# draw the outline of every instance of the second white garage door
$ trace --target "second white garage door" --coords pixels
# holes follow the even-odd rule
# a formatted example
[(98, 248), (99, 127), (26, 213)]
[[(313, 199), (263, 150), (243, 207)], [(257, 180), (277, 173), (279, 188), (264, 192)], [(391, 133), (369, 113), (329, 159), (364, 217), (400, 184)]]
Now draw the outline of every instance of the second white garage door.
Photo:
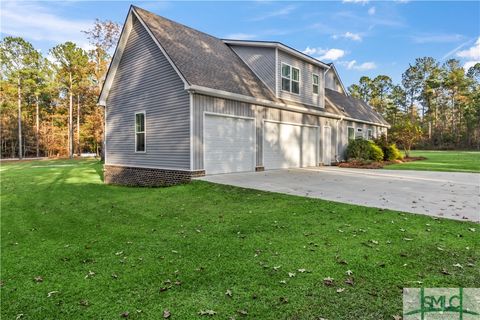
[(204, 129), (204, 168), (206, 174), (212, 174), (251, 171), (255, 171), (255, 129), (254, 120), (247, 118), (240, 118), (223, 115), (211, 114), (205, 114)]
[(273, 169), (299, 167), (317, 166), (317, 127), (304, 126), (298, 125), (281, 123), (265, 121), (264, 126), (264, 141), (263, 145), (264, 161), (264, 165), (265, 169)]

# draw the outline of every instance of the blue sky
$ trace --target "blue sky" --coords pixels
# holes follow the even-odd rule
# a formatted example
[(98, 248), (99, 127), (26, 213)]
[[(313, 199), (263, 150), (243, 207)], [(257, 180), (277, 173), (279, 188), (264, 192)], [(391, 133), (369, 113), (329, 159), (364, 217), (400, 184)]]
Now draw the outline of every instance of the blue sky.
[(354, 83), (363, 75), (374, 76), (382, 73), (391, 76), (395, 82), (401, 81), (401, 74), (416, 57), (431, 56), (441, 61), (451, 58), (459, 59), (468, 66), (480, 61), (480, 1), (463, 2), (403, 1), (377, 1), (358, 0), (314, 2), (260, 1), (238, 2), (170, 2), (144, 1), (137, 2), (117, 1), (46, 1), (26, 2), (2, 0), (1, 5), (1, 25), (2, 37), (6, 35), (22, 36), (44, 52), (58, 43), (70, 40), (76, 42), (84, 48), (88, 48), (87, 40), (80, 31), (90, 28), (95, 18), (112, 20), (123, 23), (131, 3), (158, 14), (221, 38), (234, 38), (258, 40), (276, 40), (327, 62), (335, 62), (345, 86)]

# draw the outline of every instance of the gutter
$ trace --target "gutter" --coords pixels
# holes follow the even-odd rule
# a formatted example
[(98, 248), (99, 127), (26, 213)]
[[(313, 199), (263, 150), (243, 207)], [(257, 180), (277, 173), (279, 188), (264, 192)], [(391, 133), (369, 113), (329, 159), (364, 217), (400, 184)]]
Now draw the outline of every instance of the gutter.
[(300, 112), (308, 114), (330, 118), (335, 119), (341, 119), (342, 116), (334, 114), (329, 112), (310, 110), (306, 108), (286, 104), (258, 98), (253, 97), (240, 94), (233, 93), (225, 91), (213, 89), (201, 86), (193, 85), (185, 86), (185, 88), (188, 92), (202, 94), (226, 99), (235, 100), (258, 105), (276, 108), (281, 109), (288, 111)]

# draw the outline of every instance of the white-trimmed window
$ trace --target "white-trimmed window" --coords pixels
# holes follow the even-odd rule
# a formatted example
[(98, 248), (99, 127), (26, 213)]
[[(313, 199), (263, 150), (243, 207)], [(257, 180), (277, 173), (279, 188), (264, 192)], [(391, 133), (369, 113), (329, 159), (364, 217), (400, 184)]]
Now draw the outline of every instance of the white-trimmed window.
[(139, 113), (135, 113), (135, 152), (146, 152), (146, 130), (145, 125), (146, 121), (145, 112), (137, 112)]
[(367, 129), (367, 138), (368, 140), (372, 140), (373, 138), (373, 133), (372, 129)]
[(355, 137), (356, 139), (360, 138), (364, 138), (363, 132), (363, 128), (358, 128), (356, 129), (356, 133)]
[(282, 79), (281, 87), (283, 91), (287, 91), (292, 93), (299, 94), (300, 82), (300, 70), (287, 64), (283, 63), (281, 65), (281, 81)]
[(347, 127), (347, 130), (348, 140), (354, 140), (355, 138), (355, 131), (354, 127)]
[(319, 76), (317, 74), (313, 74), (312, 77), (312, 90), (313, 94), (318, 95), (319, 93)]

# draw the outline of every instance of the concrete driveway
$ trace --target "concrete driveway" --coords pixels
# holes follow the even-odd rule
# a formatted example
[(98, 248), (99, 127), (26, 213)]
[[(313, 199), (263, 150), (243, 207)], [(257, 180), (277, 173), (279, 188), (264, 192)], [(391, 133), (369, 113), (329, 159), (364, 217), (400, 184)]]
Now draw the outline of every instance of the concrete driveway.
[(260, 172), (224, 174), (207, 176), (199, 179), (211, 182), (268, 191), (304, 196), (372, 207), (384, 208), (460, 220), (464, 220), (480, 222), (480, 174), (418, 171), (349, 169), (336, 167), (309, 168), (276, 170)]

